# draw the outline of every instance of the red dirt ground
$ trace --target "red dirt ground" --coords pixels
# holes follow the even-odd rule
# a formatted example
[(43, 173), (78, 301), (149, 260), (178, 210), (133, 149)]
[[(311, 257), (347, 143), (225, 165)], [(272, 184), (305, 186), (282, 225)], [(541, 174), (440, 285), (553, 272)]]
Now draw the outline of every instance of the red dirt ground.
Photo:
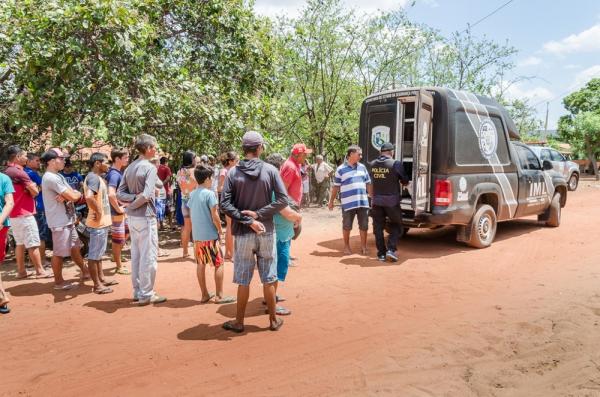
[[(502, 396), (600, 396), (600, 348), (598, 344), (600, 314), (599, 185), (582, 181), (579, 190), (569, 194), (560, 229), (541, 227), (532, 218), (501, 224), (493, 247), (482, 250), (471, 249), (455, 242), (452, 228), (429, 231), (412, 231), (401, 243), (399, 264), (383, 264), (365, 256), (342, 256), (340, 211), (308, 209), (302, 235), (291, 250), (299, 259), (280, 291), (289, 300), (284, 304), (293, 311), (279, 332), (268, 331), (257, 278), (253, 281), (245, 333), (239, 335), (222, 330), (221, 324), (235, 315), (235, 305), (201, 304), (193, 262), (179, 260), (180, 249), (171, 250), (171, 256), (160, 261), (156, 285), (158, 292), (170, 298), (167, 304), (137, 308), (130, 304), (131, 288), (128, 276), (119, 276), (115, 294), (93, 295), (89, 282), (71, 294), (54, 292), (50, 280), (14, 281), (14, 263), (3, 265), (5, 286), (12, 293), (11, 314), (0, 316), (2, 342), (0, 366), (0, 396), (139, 395), (255, 395), (278, 396), (303, 395)], [(231, 283), (232, 265), (227, 264), (225, 293), (235, 294), (235, 286)], [(64, 273), (74, 279), (77, 272), (70, 266)], [(358, 237), (353, 235), (353, 247), (358, 250)], [(370, 249), (374, 252), (373, 236), (369, 235)]]

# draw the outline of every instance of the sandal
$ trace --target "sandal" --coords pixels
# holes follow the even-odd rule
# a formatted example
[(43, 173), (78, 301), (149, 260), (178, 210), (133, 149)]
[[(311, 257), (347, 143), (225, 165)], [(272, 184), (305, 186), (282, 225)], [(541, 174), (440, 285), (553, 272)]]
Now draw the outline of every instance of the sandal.
[(129, 270), (125, 267), (121, 267), (121, 268), (115, 270), (115, 274), (125, 275), (129, 275), (131, 274)]
[(18, 274), (17, 277), (19, 279), (26, 279), (33, 276), (35, 274), (32, 272), (27, 272), (24, 274)]
[(67, 291), (72, 289), (77, 288), (77, 286), (76, 284), (66, 283), (64, 284), (56, 285), (52, 288), (55, 290)]
[(112, 289), (108, 287), (103, 287), (105, 288), (99, 287), (101, 288), (93, 288), (93, 292), (97, 294), (105, 294), (112, 293), (113, 291)]
[(235, 298), (231, 296), (226, 296), (222, 298), (213, 302), (216, 304), (225, 304), (232, 303), (236, 302), (236, 298)]
[(2, 304), (4, 305), (0, 305), (0, 314), (6, 314), (10, 313), (10, 309), (7, 304)]
[(231, 331), (236, 333), (240, 333), (244, 332), (244, 326), (242, 325), (237, 325), (232, 321), (226, 321), (222, 326), (222, 328), (228, 331)]
[[(291, 310), (281, 306), (276, 306), (276, 315), (284, 316), (287, 315), (291, 315)], [(267, 309), (265, 309), (265, 314), (269, 314), (269, 310)]]
[(276, 319), (275, 323), (271, 323), (270, 328), (268, 328), (272, 331), (278, 331), (281, 327), (283, 324), (283, 319), (277, 318)]
[(54, 276), (52, 272), (45, 272), (47, 273), (36, 275), (35, 275), (34, 279), (44, 279), (53, 278)]
[(101, 283), (105, 286), (111, 286), (119, 284), (119, 282), (115, 280), (110, 280), (106, 281), (101, 281)]
[(201, 299), (200, 303), (203, 304), (208, 303), (214, 296), (215, 298), (215, 293), (209, 293), (209, 297), (206, 299)]

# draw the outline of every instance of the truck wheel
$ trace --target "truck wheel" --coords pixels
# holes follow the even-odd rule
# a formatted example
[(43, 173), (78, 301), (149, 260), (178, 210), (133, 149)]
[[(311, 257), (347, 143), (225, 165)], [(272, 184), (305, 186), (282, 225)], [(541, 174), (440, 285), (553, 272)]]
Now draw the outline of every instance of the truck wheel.
[(470, 227), (470, 238), (467, 242), (468, 245), (477, 248), (485, 248), (491, 245), (495, 237), (497, 226), (497, 218), (494, 209), (489, 205), (485, 204), (478, 207), (476, 212), (471, 222), (467, 227)]
[(558, 191), (554, 195), (549, 208), (548, 209), (548, 217), (546, 222), (546, 226), (553, 227), (557, 227), (560, 225), (561, 215), (561, 210), (560, 201), (561, 195)]
[(568, 184), (568, 190), (570, 191), (574, 191), (577, 189), (578, 185), (578, 180), (579, 178), (577, 174), (575, 173), (573, 173), (569, 179)]

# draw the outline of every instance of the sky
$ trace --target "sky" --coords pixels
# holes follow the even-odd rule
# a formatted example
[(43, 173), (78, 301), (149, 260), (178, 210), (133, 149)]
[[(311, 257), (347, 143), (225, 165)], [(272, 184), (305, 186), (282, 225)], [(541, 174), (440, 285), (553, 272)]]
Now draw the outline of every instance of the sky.
[[(516, 66), (512, 72), (512, 77), (525, 76), (530, 78), (511, 86), (507, 94), (513, 98), (528, 99), (530, 104), (535, 106), (539, 119), (545, 120), (548, 102), (548, 129), (555, 129), (560, 116), (567, 113), (562, 104), (563, 97), (582, 87), (593, 77), (600, 77), (600, 0), (492, 0), (482, 1), (454, 0), (417, 0), (413, 6), (409, 0), (345, 0), (346, 5), (360, 13), (373, 13), (379, 10), (391, 10), (403, 7), (411, 21), (425, 24), (448, 36), (453, 32), (463, 30), (470, 24), (474, 36), (487, 38), (502, 43), (507, 42), (519, 51), (514, 60)], [(297, 17), (305, 4), (305, 0), (255, 0), (255, 11), (259, 14), (273, 17), (283, 14), (289, 17)], [(485, 17), (483, 21), (475, 23)]]

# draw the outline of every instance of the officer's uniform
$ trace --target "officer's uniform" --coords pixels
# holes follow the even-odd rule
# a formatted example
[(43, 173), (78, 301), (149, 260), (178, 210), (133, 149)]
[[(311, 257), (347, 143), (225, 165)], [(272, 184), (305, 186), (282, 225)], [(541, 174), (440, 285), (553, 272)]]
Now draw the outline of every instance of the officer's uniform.
[[(395, 253), (397, 243), (403, 231), (402, 220), (402, 214), (400, 206), (400, 197), (401, 193), (400, 182), (404, 183), (408, 183), (408, 178), (405, 173), (401, 162), (389, 157), (381, 155), (376, 159), (369, 163), (373, 188), (373, 193), (371, 214), (373, 218), (373, 227), (376, 240), (377, 252), (378, 257), (386, 256), (387, 251), (391, 251)], [(383, 231), (386, 224), (386, 217), (390, 222), (390, 233), (388, 238), (387, 249), (385, 244)], [(394, 150), (393, 144), (387, 143), (380, 147), (382, 151)]]

